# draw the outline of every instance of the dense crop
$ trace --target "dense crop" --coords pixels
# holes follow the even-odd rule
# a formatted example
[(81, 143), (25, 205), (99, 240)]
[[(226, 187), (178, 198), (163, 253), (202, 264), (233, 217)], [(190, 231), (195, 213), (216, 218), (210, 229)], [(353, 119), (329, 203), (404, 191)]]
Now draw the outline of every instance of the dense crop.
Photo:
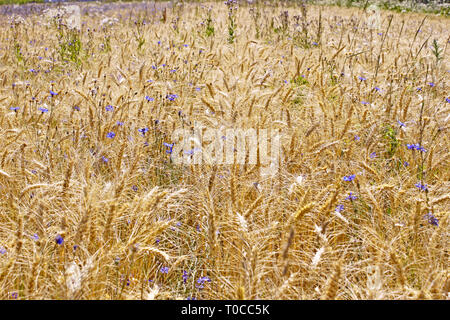
[[(0, 280), (0, 299), (431, 299), (448, 299), (449, 144), (448, 47), (449, 18), (420, 14), (320, 6), (266, 4), (259, 2), (240, 4), (230, 1), (225, 3), (182, 4), (79, 4), (79, 9), (43, 12), (41, 8), (0, 16)], [(199, 125), (217, 130), (235, 129), (278, 130), (281, 148), (280, 156), (264, 163), (259, 145), (257, 163), (221, 162), (177, 163), (174, 158), (179, 142), (172, 134), (178, 129), (195, 130)], [(207, 142), (192, 138), (192, 150), (184, 150), (186, 159), (205, 153)]]

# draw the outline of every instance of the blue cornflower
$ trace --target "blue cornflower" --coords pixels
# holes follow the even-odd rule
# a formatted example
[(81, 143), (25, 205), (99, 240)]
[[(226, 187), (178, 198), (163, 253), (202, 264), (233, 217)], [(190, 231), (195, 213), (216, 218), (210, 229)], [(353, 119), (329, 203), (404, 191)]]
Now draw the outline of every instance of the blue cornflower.
[(421, 144), (408, 144), (406, 145), (408, 150), (416, 150), (424, 152), (428, 151), (419, 145)]
[(105, 108), (106, 111), (113, 111), (114, 109), (115, 108), (111, 105), (107, 105)]
[(117, 135), (113, 132), (108, 132), (106, 136), (108, 138), (112, 139)]
[(132, 188), (133, 191), (137, 192), (138, 191), (138, 187), (135, 185), (133, 185)]
[(344, 205), (340, 204), (336, 207), (335, 211), (338, 212), (342, 212), (344, 209)]
[(167, 100), (173, 101), (179, 96), (175, 94), (170, 94), (165, 97), (169, 99)]
[(398, 120), (397, 121), (400, 126), (400, 129), (402, 127), (406, 127), (406, 124)]
[(57, 95), (59, 94), (51, 90), (49, 91), (51, 96), (52, 97)]
[(0, 254), (2, 254), (2, 255), (6, 253), (8, 251), (3, 247), (1, 245), (0, 250)]
[(36, 241), (39, 240), (39, 237), (37, 233), (35, 233), (32, 237), (32, 239)]
[(10, 107), (9, 109), (13, 111), (18, 112), (16, 111), (20, 109), (20, 107)]
[(11, 295), (11, 296), (13, 299), (17, 299), (18, 297), (18, 293), (17, 292), (13, 292)]
[(188, 44), (184, 44), (184, 47), (188, 47)]
[(433, 212), (430, 212), (428, 213), (423, 217), (428, 220), (429, 223), (435, 226), (439, 226), (439, 220), (431, 213)]
[(171, 71), (169, 72), (173, 73), (177, 71), (176, 69), (169, 70)]
[(109, 160), (107, 157), (103, 156), (102, 155), (102, 159), (106, 164)]
[(372, 153), (368, 156), (372, 159), (376, 157), (376, 152), (372, 152)]
[(358, 79), (362, 81), (366, 81), (367, 79), (365, 77), (359, 76), (358, 75)]
[(200, 277), (197, 281), (197, 285), (195, 286), (199, 289), (203, 289), (204, 287), (205, 282), (211, 282), (211, 279), (209, 277), (205, 276), (206, 277)]
[(359, 141), (360, 139), (361, 138), (357, 135), (355, 135), (354, 139), (355, 141)]
[(161, 273), (166, 273), (167, 274), (169, 270), (169, 267), (162, 267), (160, 270)]
[(420, 183), (418, 183), (414, 185), (422, 191), (428, 191), (427, 185), (425, 183), (425, 185), (419, 182)]
[(123, 126), (124, 122), (118, 121), (115, 123), (119, 126)]
[(312, 42), (313, 45), (316, 46), (319, 44), (316, 42)]
[(61, 235), (57, 235), (55, 239), (56, 243), (59, 245), (61, 245), (64, 241), (63, 237)]
[(343, 180), (346, 181), (350, 182), (354, 180), (355, 178), (355, 174), (351, 174), (353, 175), (345, 176), (344, 175)]
[(354, 193), (350, 192), (349, 191), (349, 196), (345, 198), (345, 200), (349, 200), (352, 201), (358, 198), (352, 194)]
[(196, 87), (195, 90), (197, 91), (201, 91), (201, 88), (200, 87)]
[(49, 112), (48, 111), (48, 109), (43, 107), (41, 107), (37, 110), (39, 110), (43, 113)]
[(361, 104), (368, 105), (366, 104), (370, 104), (370, 102), (362, 101), (361, 100)]
[(428, 83), (430, 87), (434, 87), (436, 85), (432, 82), (430, 82)]
[(142, 128), (138, 129), (138, 133), (139, 131), (143, 137), (147, 131), (148, 132), (149, 129), (146, 127), (144, 128)]
[(403, 162), (405, 163), (403, 163), (405, 167), (408, 167), (409, 165), (410, 164), (406, 161)]
[(166, 150), (166, 153), (171, 154), (173, 150), (174, 143), (171, 144), (167, 143), (163, 143), (163, 145), (171, 149)]
[(187, 280), (189, 277), (188, 273), (185, 271), (183, 271), (183, 276), (182, 274), (183, 282), (186, 283), (187, 281)]
[(154, 99), (154, 98), (147, 96), (146, 95), (145, 99), (150, 102), (155, 100)]
[(80, 107), (78, 106), (74, 106), (74, 109), (78, 111), (80, 111)]
[(378, 87), (374, 87), (375, 90), (379, 92), (380, 91), (382, 90)]
[(449, 103), (450, 103), (450, 98), (446, 98), (446, 102)]

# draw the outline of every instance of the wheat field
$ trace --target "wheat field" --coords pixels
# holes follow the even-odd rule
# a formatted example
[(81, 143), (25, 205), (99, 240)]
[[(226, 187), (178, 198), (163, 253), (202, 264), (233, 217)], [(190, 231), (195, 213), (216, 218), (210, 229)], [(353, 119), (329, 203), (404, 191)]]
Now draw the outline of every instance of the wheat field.
[[(123, 3), (76, 3), (74, 12), (55, 5), (28, 5), (0, 14), (0, 299), (360, 299), (449, 299), (449, 141), (450, 98), (448, 94), (450, 22), (446, 16), (384, 11), (372, 6), (365, 9), (314, 5), (301, 2), (229, 2)], [(179, 128), (191, 129), (196, 122), (208, 128), (246, 128), (279, 130), (281, 147), (280, 158), (264, 164), (258, 147), (258, 163), (174, 163), (172, 132)], [(191, 153), (202, 154), (203, 141)]]

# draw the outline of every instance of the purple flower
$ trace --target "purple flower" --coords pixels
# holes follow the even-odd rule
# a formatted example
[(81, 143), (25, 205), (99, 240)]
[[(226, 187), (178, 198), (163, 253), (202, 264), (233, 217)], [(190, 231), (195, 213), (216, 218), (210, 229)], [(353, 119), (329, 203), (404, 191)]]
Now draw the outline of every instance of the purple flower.
[(359, 76), (358, 75), (358, 79), (362, 81), (366, 81), (367, 79), (365, 77)]
[(375, 90), (379, 92), (382, 90), (378, 87), (374, 87)]
[(2, 254), (2, 255), (6, 253), (8, 251), (2, 246), (0, 246), (0, 254)]
[(59, 245), (63, 244), (64, 240), (62, 236), (61, 235), (57, 235), (55, 239), (56, 243)]
[(107, 157), (103, 156), (102, 157), (103, 162), (107, 163), (109, 160)]
[(349, 200), (352, 201), (358, 198), (352, 194), (354, 193), (350, 192), (349, 191), (349, 196), (345, 198), (345, 200)]
[(133, 191), (137, 192), (138, 191), (138, 187), (135, 185), (133, 185), (132, 188)]
[(365, 101), (361, 101), (361, 104), (368, 105), (366, 104), (370, 104), (370, 103)]
[(335, 211), (338, 212), (342, 212), (344, 209), (344, 205), (340, 204), (336, 207)]
[(428, 83), (430, 87), (434, 87), (436, 85), (432, 82), (430, 82)]
[(446, 98), (446, 102), (449, 103), (450, 103), (450, 98)]
[(431, 213), (433, 212), (430, 212), (428, 213), (423, 217), (428, 220), (429, 223), (435, 226), (439, 226), (439, 220)]
[(170, 149), (166, 150), (166, 153), (171, 154), (173, 150), (174, 143), (171, 144), (167, 143), (164, 143), (162, 144), (168, 148)]
[(402, 122), (398, 120), (397, 121), (400, 126), (400, 129), (402, 127), (406, 127), (405, 123)]
[(39, 110), (43, 113), (49, 112), (48, 111), (48, 109), (43, 107), (41, 107), (37, 110)]
[(428, 191), (427, 185), (425, 183), (425, 185), (419, 182), (420, 183), (418, 183), (414, 185), (422, 191)]
[(166, 273), (167, 274), (169, 270), (169, 267), (162, 267), (160, 270), (161, 273)]
[(35, 233), (32, 237), (32, 239), (36, 241), (39, 240), (39, 237), (37, 233)]
[(18, 112), (16, 111), (20, 109), (20, 107), (10, 107), (9, 109), (13, 111)]
[(74, 106), (74, 109), (78, 111), (80, 111), (80, 107), (78, 106)]
[(117, 135), (113, 132), (108, 132), (106, 136), (108, 138), (112, 139)]
[(347, 176), (345, 176), (343, 178), (344, 181), (350, 182), (354, 180), (355, 178), (355, 174)]
[(359, 141), (360, 139), (361, 138), (357, 135), (355, 135), (354, 139), (355, 141)]
[(211, 279), (209, 277), (205, 276), (206, 277), (200, 277), (197, 281), (197, 285), (195, 286), (199, 289), (203, 289), (204, 287), (205, 282), (211, 282)]
[(154, 99), (154, 98), (147, 96), (146, 95), (145, 99), (150, 102), (155, 100)]
[(405, 167), (408, 167), (409, 165), (410, 164), (406, 161), (403, 162), (405, 163), (403, 163)]
[(119, 126), (123, 126), (124, 122), (119, 121), (118, 120), (116, 124)]
[(52, 97), (57, 95), (59, 94), (51, 90), (49, 91), (51, 96)]
[(408, 150), (416, 150), (424, 152), (426, 152), (426, 148), (425, 150), (422, 146), (419, 145), (421, 144), (408, 144), (406, 145)]
[(115, 108), (111, 105), (107, 105), (105, 108), (106, 111), (113, 111), (114, 109)]
[(167, 99), (171, 101), (173, 101), (179, 96), (175, 94), (170, 94), (166, 96)]
[(372, 159), (376, 157), (376, 152), (372, 152), (372, 153), (368, 156)]
[(182, 274), (183, 282), (186, 283), (187, 281), (187, 280), (189, 277), (188, 273), (185, 271), (183, 271), (183, 276)]
[(148, 132), (149, 129), (146, 127), (147, 128), (142, 128), (138, 129), (138, 133), (139, 131), (143, 137), (147, 131)]

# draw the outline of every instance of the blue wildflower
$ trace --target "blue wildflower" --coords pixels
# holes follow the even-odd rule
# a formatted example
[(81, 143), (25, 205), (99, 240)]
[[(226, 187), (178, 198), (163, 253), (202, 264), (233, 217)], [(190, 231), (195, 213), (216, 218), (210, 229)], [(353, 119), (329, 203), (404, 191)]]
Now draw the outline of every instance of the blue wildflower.
[(124, 122), (118, 121), (115, 123), (119, 126), (123, 126)]
[(106, 111), (113, 111), (114, 109), (115, 108), (111, 105), (107, 105), (105, 108)]
[(39, 240), (39, 237), (37, 233), (35, 233), (32, 237), (32, 239), (36, 241)]
[(59, 94), (51, 90), (49, 91), (51, 96), (52, 97), (57, 95)]
[(372, 159), (376, 157), (376, 152), (372, 152), (372, 153), (368, 156)]
[(1, 245), (0, 250), (0, 254), (2, 254), (2, 255), (6, 253), (8, 251), (3, 247)]
[(143, 137), (147, 131), (148, 132), (149, 129), (146, 127), (144, 128), (142, 128), (138, 129), (138, 133), (139, 131)]
[(102, 159), (106, 164), (109, 160), (107, 157), (103, 156), (102, 155)]
[(175, 94), (170, 94), (166, 96), (167, 99), (171, 101), (173, 101), (179, 96)]
[(174, 143), (171, 144), (167, 143), (164, 143), (162, 144), (168, 148), (170, 149), (166, 150), (166, 153), (171, 154), (173, 150)]
[(37, 110), (39, 110), (43, 113), (49, 112), (48, 111), (48, 109), (43, 107), (41, 107)]
[(183, 271), (183, 276), (182, 274), (183, 282), (186, 283), (187, 281), (187, 280), (189, 277), (188, 273), (185, 271)]
[(345, 176), (343, 178), (344, 181), (350, 182), (354, 180), (355, 178), (355, 174), (347, 176)]
[(358, 76), (358, 79), (362, 81), (366, 81), (367, 79), (367, 78), (360, 76)]
[(428, 220), (429, 223), (435, 226), (439, 226), (439, 220), (431, 213), (433, 212), (430, 212), (428, 213), (423, 217)]
[(358, 196), (354, 196), (352, 192), (349, 192), (349, 196), (345, 198), (345, 200), (349, 200), (352, 201), (358, 198), (356, 197)]
[(63, 237), (61, 235), (57, 235), (55, 239), (56, 243), (59, 245), (61, 245), (64, 241)]
[(419, 182), (420, 183), (418, 183), (414, 185), (422, 191), (428, 191), (428, 188), (426, 184), (425, 185)]
[(432, 82), (430, 82), (428, 83), (430, 87), (434, 87), (436, 85)]
[(112, 139), (117, 135), (113, 132), (108, 132), (106, 136), (108, 138)]
[(446, 98), (446, 102), (449, 103), (450, 103), (450, 98)]
[(357, 135), (355, 135), (354, 139), (355, 141), (359, 141), (360, 139), (361, 138)]
[(342, 212), (344, 209), (344, 205), (340, 204), (336, 207), (335, 211), (338, 212)]
[(405, 163), (403, 163), (405, 167), (408, 167), (409, 165), (410, 164), (406, 161), (403, 162)]
[(206, 277), (200, 277), (197, 281), (197, 285), (195, 286), (199, 289), (203, 289), (204, 287), (205, 282), (211, 282), (211, 279), (209, 277), (205, 276)]
[(161, 273), (166, 273), (167, 274), (169, 270), (169, 267), (162, 267), (160, 270)]
[(135, 185), (133, 185), (132, 188), (133, 191), (137, 192), (138, 191), (138, 187)]
[(147, 96), (146, 95), (145, 99), (150, 102), (155, 100), (154, 99), (154, 98)]
[(406, 127), (406, 124), (398, 120), (397, 121), (400, 126), (400, 129), (402, 127)]
[(18, 112), (16, 111), (20, 109), (20, 107), (10, 107), (9, 109), (13, 111)]

